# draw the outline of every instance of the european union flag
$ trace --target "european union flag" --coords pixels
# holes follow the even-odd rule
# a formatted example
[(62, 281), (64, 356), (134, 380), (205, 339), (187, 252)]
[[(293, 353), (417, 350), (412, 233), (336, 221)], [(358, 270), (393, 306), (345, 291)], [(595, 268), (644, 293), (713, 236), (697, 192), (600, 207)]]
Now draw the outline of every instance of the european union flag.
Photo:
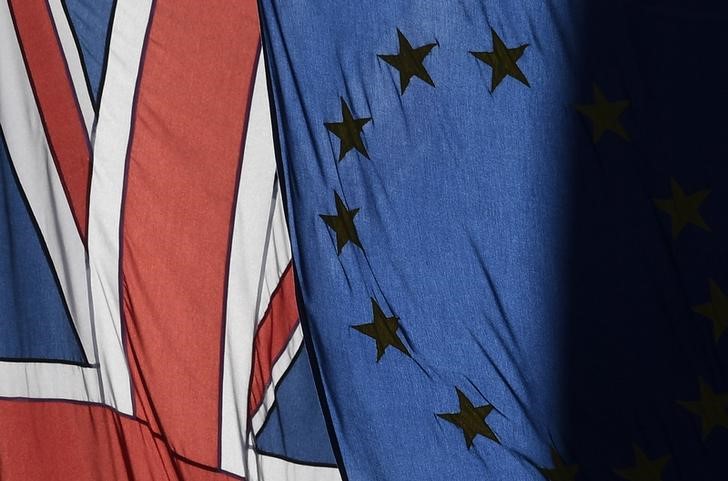
[(727, 61), (728, 7), (723, 3), (637, 0), (409, 1), (261, 0), (264, 40), (300, 297), (341, 464), (349, 480), (713, 480), (728, 479), (728, 335), (728, 224)]

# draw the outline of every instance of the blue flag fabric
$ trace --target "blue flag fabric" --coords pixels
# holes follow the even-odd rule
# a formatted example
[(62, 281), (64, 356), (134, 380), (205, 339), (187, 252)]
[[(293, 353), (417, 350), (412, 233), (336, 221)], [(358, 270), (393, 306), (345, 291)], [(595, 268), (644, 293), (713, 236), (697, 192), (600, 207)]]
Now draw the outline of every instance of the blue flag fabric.
[(110, 31), (116, 6), (116, 0), (67, 0), (63, 2), (64, 8), (74, 32), (74, 37), (77, 42), (85, 71), (88, 88), (94, 104), (98, 107), (100, 103), (100, 92), (104, 67), (107, 60)]
[(2, 321), (0, 325), (0, 361), (27, 360), (31, 361), (52, 360), (63, 363), (88, 364), (70, 316), (54, 270), (48, 259), (46, 246), (39, 233), (36, 221), (20, 186), (9, 155), (4, 134), (0, 128), (0, 211), (3, 215), (3, 220), (0, 224), (0, 305), (2, 309)]
[(728, 104), (725, 28), (728, 9), (718, 2), (590, 1), (344, 1), (261, 0), (262, 23), (296, 269), (307, 328), (345, 475), (351, 480), (725, 480), (728, 439), (728, 253), (727, 246), (728, 158), (724, 119)]

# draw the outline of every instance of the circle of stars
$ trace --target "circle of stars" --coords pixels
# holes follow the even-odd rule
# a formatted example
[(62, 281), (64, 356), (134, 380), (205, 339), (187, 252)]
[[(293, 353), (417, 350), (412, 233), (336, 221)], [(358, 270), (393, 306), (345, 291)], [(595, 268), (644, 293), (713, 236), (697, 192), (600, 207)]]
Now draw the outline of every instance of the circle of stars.
[[(394, 53), (380, 53), (376, 56), (394, 70), (399, 78), (399, 95), (404, 96), (414, 77), (434, 89), (436, 84), (427, 68), (428, 60), (438, 42), (429, 42), (414, 46), (401, 30), (396, 29), (398, 51)], [(591, 124), (591, 140), (596, 145), (609, 133), (625, 141), (630, 141), (630, 136), (622, 123), (622, 117), (630, 106), (629, 99), (610, 100), (595, 83), (592, 88), (592, 102), (575, 105), (575, 110)], [(494, 92), (508, 76), (527, 87), (531, 86), (527, 77), (519, 64), (529, 45), (525, 43), (508, 46), (495, 30), (491, 29), (491, 50), (468, 52), (491, 71), (490, 92)], [(710, 190), (701, 190), (687, 194), (675, 179), (670, 180), (671, 198), (653, 199), (655, 208), (670, 216), (672, 236), (675, 240), (689, 224), (707, 232), (711, 230), (700, 213), (700, 208), (709, 194)], [(476, 438), (481, 436), (500, 444), (500, 440), (486, 420), (494, 408), (489, 404), (476, 406), (460, 389), (456, 388), (459, 411), (436, 413), (436, 416), (461, 429), (468, 450), (472, 447)], [(370, 296), (372, 312), (371, 322), (352, 325), (352, 329), (374, 341), (376, 348), (376, 361), (378, 364), (390, 347), (411, 358), (412, 355), (400, 336), (400, 319), (394, 315), (387, 316), (375, 298)], [(324, 123), (326, 130), (339, 140), (338, 163), (353, 151), (370, 160), (370, 155), (364, 140), (365, 128), (372, 120), (371, 116), (357, 116), (344, 99), (340, 97), (341, 119)], [(678, 401), (680, 407), (701, 418), (704, 439), (718, 426), (728, 428), (728, 394), (718, 394), (700, 379), (700, 400)], [(361, 208), (350, 209), (344, 202), (338, 192), (334, 191), (335, 214), (320, 214), (320, 219), (334, 232), (337, 255), (351, 242), (364, 254), (364, 248), (354, 221)], [(629, 481), (660, 481), (670, 456), (650, 458), (638, 446), (633, 445), (634, 465), (613, 470), (615, 474)], [(710, 301), (693, 307), (694, 312), (712, 321), (716, 343), (728, 327), (728, 298), (712, 278), (709, 282)], [(553, 468), (537, 467), (542, 476), (551, 481), (572, 481), (577, 478), (579, 467), (575, 464), (567, 464), (552, 446), (551, 453)]]

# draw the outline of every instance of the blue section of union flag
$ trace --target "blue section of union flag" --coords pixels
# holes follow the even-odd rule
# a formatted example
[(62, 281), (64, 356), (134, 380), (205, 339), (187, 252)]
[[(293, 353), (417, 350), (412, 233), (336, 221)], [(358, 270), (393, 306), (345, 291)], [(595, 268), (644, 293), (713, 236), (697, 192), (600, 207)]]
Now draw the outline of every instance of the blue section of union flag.
[(79, 44), (81, 49), (81, 58), (86, 70), (94, 99), (98, 102), (99, 89), (106, 55), (106, 44), (111, 14), (116, 0), (66, 0), (65, 5)]
[(302, 345), (296, 358), (285, 375), (276, 386), (275, 405), (268, 414), (265, 424), (257, 436), (256, 445), (261, 452), (306, 464), (336, 466), (336, 461), (333, 454), (313, 379), (306, 346)]
[(55, 360), (76, 363), (84, 363), (85, 359), (53, 270), (13, 170), (4, 137), (0, 131), (0, 358), (18, 360), (28, 359), (39, 360)]

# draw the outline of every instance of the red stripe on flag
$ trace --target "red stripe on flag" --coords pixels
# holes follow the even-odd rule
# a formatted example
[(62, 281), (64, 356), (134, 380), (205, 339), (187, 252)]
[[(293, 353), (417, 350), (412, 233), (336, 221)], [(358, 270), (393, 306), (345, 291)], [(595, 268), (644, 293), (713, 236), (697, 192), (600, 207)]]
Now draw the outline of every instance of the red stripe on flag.
[(241, 152), (259, 47), (259, 29), (256, 0), (239, 1), (157, 0), (153, 11), (138, 88), (128, 157), (121, 230), (121, 260), (122, 312), (127, 333), (127, 349), (135, 392), (135, 413), (165, 437), (175, 451), (192, 460), (209, 465), (218, 465), (222, 354), (227, 273)]
[(272, 368), (287, 346), (293, 333), (297, 326), (299, 319), (295, 295), (295, 286), (293, 269), (290, 263), (281, 278), (278, 287), (271, 297), (267, 311), (260, 323), (255, 336), (252, 369), (249, 396), (249, 415), (253, 416), (261, 406), (265, 392), (272, 379)]
[(85, 245), (87, 233), (88, 205), (91, 167), (91, 150), (83, 119), (65, 59), (47, 1), (10, 0), (8, 2), (31, 85), (53, 159), (78, 230)]
[(117, 413), (106, 406), (54, 401), (0, 400), (0, 478), (4, 481), (85, 481), (118, 480), (153, 481), (161, 480), (186, 481), (230, 481), (243, 479), (210, 466), (202, 466), (192, 463), (173, 452), (164, 438), (154, 434), (144, 422)]

